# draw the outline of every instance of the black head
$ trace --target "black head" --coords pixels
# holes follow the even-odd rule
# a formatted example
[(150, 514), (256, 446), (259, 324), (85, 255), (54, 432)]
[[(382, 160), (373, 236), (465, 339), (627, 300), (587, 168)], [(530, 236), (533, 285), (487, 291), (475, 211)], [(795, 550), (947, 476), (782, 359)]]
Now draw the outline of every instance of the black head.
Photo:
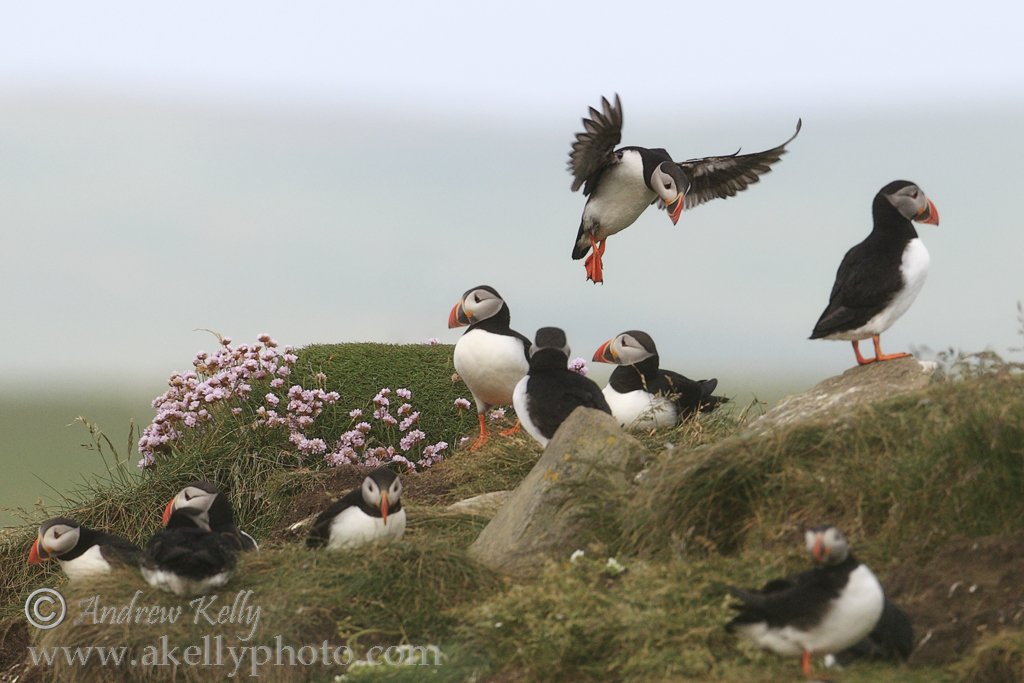
[(371, 507), (379, 510), (384, 523), (387, 524), (388, 511), (398, 509), (402, 491), (402, 483), (397, 473), (392, 470), (387, 466), (383, 466), (369, 473), (364, 480), (361, 486), (362, 497), (365, 503)]
[(816, 564), (823, 566), (830, 566), (839, 564), (846, 560), (849, 555), (849, 542), (841, 531), (831, 525), (819, 525), (805, 530), (805, 545), (807, 550), (811, 555)]
[(884, 218), (896, 219), (897, 216), (903, 219), (900, 223), (912, 221), (935, 225), (939, 225), (939, 215), (936, 207), (920, 188), (915, 183), (904, 180), (898, 180), (889, 183), (880, 190), (873, 201), (873, 213), (877, 223)]
[(471, 325), (493, 317), (502, 312), (506, 318), (510, 318), (510, 312), (506, 303), (496, 289), (487, 285), (480, 285), (466, 291), (461, 298), (453, 307), (450, 313), (448, 324), (449, 328)]
[(593, 361), (625, 365), (633, 365), (657, 355), (657, 348), (652, 338), (645, 332), (638, 330), (628, 330), (607, 341), (598, 348), (593, 357)]
[(565, 333), (561, 328), (555, 327), (542, 327), (537, 330), (534, 343), (530, 350), (531, 356), (543, 349), (555, 349), (563, 352), (567, 358), (570, 354), (570, 349), (568, 345)]
[(44, 522), (39, 528), (36, 541), (32, 545), (29, 556), (28, 564), (36, 564), (51, 557), (59, 558), (75, 549), (78, 545), (84, 529), (80, 524), (70, 518), (60, 517), (55, 517)]

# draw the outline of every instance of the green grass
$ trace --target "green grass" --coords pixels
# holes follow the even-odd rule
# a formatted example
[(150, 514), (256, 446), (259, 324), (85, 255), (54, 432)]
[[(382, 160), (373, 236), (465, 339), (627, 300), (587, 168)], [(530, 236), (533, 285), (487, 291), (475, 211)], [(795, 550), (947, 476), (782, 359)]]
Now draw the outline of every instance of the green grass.
[[(802, 526), (827, 520), (840, 525), (883, 580), (893, 567), (927, 558), (942, 541), (955, 534), (976, 536), (1020, 529), (1024, 512), (1024, 378), (996, 371), (941, 385), (849, 414), (839, 425), (796, 427), (756, 438), (746, 434), (737, 413), (723, 413), (664, 432), (638, 435), (652, 453), (644, 473), (625, 495), (597, 479), (575, 502), (590, 514), (592, 529), (578, 541), (586, 556), (570, 565), (571, 547), (531, 578), (505, 579), (475, 564), (465, 553), (487, 520), (445, 510), (450, 501), (489, 491), (514, 488), (539, 458), (540, 450), (526, 435), (495, 439), (475, 454), (460, 449), (428, 472), (407, 475), (408, 533), (398, 545), (341, 553), (312, 552), (279, 534), (297, 499), (324, 490), (329, 477), (314, 463), (299, 464), (286, 439), (252, 430), (244, 420), (221, 419), (215, 427), (185, 440), (142, 477), (120, 477), (70, 496), (61, 509), (93, 526), (135, 533), (140, 542), (156, 529), (162, 504), (186, 481), (203, 475), (231, 492), (241, 525), (270, 540), (259, 554), (245, 556), (222, 598), (253, 589), (266, 616), (256, 637), (263, 644), (277, 634), (292, 643), (329, 641), (363, 650), (375, 644), (437, 644), (447, 657), (441, 667), (366, 667), (350, 672), (355, 681), (716, 681), (742, 683), (799, 679), (799, 664), (739, 643), (722, 629), (730, 614), (726, 585), (752, 586), (807, 565), (798, 543)], [(475, 419), (450, 407), (465, 388), (451, 382), (450, 347), (343, 345), (300, 349), (295, 381), (324, 372), (343, 399), (325, 413), (325, 437), (347, 427), (347, 411), (385, 386), (411, 388), (428, 436), (455, 440), (475, 428)], [(139, 589), (147, 604), (182, 604), (177, 598), (152, 591), (131, 571), (85, 586), (67, 586), (53, 567), (41, 570), (23, 562), (35, 530), (29, 525), (0, 542), (2, 613), (15, 620), (30, 589), (55, 584), (73, 598), (100, 593), (108, 603), (126, 602)], [(857, 664), (836, 677), (842, 681), (994, 681), (1019, 665), (1024, 651), (1019, 630), (982, 639), (971, 654), (947, 668)], [(38, 644), (146, 644), (154, 630), (64, 625), (34, 638)], [(223, 680), (224, 669), (167, 670), (139, 668), (125, 673), (123, 680)], [(329, 680), (338, 671), (283, 667), (262, 680)], [(94, 669), (67, 668), (46, 672), (45, 681), (105, 680)], [(174, 642), (191, 643), (209, 631), (188, 623), (171, 631)], [(620, 575), (607, 570), (609, 556), (627, 567)]]

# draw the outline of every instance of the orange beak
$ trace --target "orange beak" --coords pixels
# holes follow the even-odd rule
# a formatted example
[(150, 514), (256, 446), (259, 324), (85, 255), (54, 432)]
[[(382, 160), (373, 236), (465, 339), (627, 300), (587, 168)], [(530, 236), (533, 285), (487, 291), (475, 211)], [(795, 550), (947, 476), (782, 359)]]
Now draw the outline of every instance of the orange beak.
[(28, 564), (33, 565), (41, 563), (43, 558), (41, 557), (39, 549), (39, 539), (37, 538), (31, 547), (28, 559)]
[(387, 522), (388, 510), (388, 501), (386, 493), (382, 493), (381, 500), (381, 506), (380, 506), (382, 517), (383, 522), (386, 526)]
[(613, 351), (611, 348), (611, 342), (614, 340), (608, 340), (599, 347), (595, 352), (592, 360), (596, 362), (611, 363), (616, 363), (616, 359)]
[(681, 193), (673, 202), (666, 207), (666, 209), (673, 224), (677, 224), (679, 218), (684, 208), (684, 197)]
[(174, 511), (174, 498), (172, 498), (167, 504), (164, 509), (162, 517), (162, 525), (166, 526), (170, 518)]
[(818, 564), (823, 564), (828, 554), (828, 549), (823, 544), (823, 538), (822, 534), (817, 534), (815, 538), (815, 542), (812, 549), (812, 556)]
[(464, 310), (462, 302), (460, 301), (451, 310), (448, 321), (448, 328), (451, 329), (456, 327), (467, 326), (471, 324), (471, 320)]
[(915, 217), (914, 221), (939, 226), (939, 214), (937, 208), (931, 200), (928, 200), (927, 207)]

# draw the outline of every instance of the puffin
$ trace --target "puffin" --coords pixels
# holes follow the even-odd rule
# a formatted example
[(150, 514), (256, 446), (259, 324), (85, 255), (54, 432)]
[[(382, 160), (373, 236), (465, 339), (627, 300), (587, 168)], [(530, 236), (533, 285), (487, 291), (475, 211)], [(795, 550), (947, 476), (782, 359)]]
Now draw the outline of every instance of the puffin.
[(813, 655), (830, 655), (849, 648), (869, 635), (879, 622), (885, 602), (883, 589), (872, 571), (852, 555), (846, 537), (834, 525), (812, 527), (805, 532), (806, 546), (816, 565), (814, 569), (788, 578), (772, 580), (760, 590), (746, 590), (730, 587), (730, 592), (742, 602), (732, 606), (739, 613), (727, 624), (727, 630), (742, 635), (757, 645), (785, 656), (802, 655), (802, 670), (809, 679), (812, 675), (810, 660)]
[(242, 550), (259, 550), (258, 545), (253, 536), (237, 528), (234, 523), (233, 509), (225, 493), (221, 492), (217, 487), (208, 481), (198, 479), (182, 489), (166, 504), (161, 522), (166, 526), (172, 514), (177, 510), (185, 508), (194, 508), (199, 511), (199, 516), (213, 532), (227, 534), (235, 537)]
[[(876, 195), (872, 204), (873, 228), (868, 237), (847, 252), (839, 266), (827, 306), (813, 329), (810, 338), (851, 341), (858, 365), (908, 357), (908, 353), (883, 354), (880, 345), (880, 335), (908, 310), (923, 286), (929, 269), (930, 257), (912, 222), (939, 226), (939, 214), (935, 205), (916, 184), (905, 180), (897, 180), (885, 185)], [(875, 357), (866, 359), (860, 353), (859, 342), (869, 338), (873, 340)]]
[(785, 147), (799, 134), (803, 120), (798, 120), (795, 134), (781, 145), (765, 151), (742, 155), (737, 153), (676, 162), (665, 149), (630, 146), (616, 148), (620, 141), (623, 118), (621, 101), (616, 93), (613, 104), (602, 97), (602, 112), (590, 107), (589, 118), (583, 118), (584, 131), (576, 133), (569, 157), (568, 169), (573, 177), (572, 192), (582, 189), (587, 198), (571, 257), (577, 261), (593, 250), (585, 262), (586, 278), (596, 283), (603, 282), (603, 257), (607, 238), (632, 225), (648, 206), (656, 202), (667, 211), (672, 224), (676, 224), (683, 209), (690, 209), (713, 199), (732, 197), (758, 181), (786, 151)]
[(406, 523), (406, 513), (401, 504), (402, 483), (398, 475), (386, 466), (371, 471), (359, 486), (321, 512), (313, 523), (306, 544), (311, 548), (325, 547), (329, 550), (347, 549), (370, 543), (385, 543), (400, 539), (404, 534)]
[(833, 657), (836, 664), (845, 665), (857, 659), (863, 659), (871, 661), (906, 661), (914, 649), (914, 633), (912, 623), (907, 613), (886, 597), (882, 613), (874, 629), (862, 640)]
[[(485, 414), (493, 406), (511, 404), (515, 386), (529, 369), (529, 351), (531, 344), (529, 338), (510, 328), (510, 313), (507, 303), (493, 287), (481, 285), (467, 290), (451, 310), (448, 322), (449, 329), (464, 326), (469, 327), (456, 344), (453, 358), (456, 371), (471, 391), (477, 408), (479, 427), (479, 436), (470, 446), (470, 451), (475, 451), (487, 442), (489, 435), (486, 427)], [(505, 436), (518, 432), (522, 423), (518, 420), (514, 426), (499, 433)]]
[(76, 581), (109, 573), (116, 566), (136, 566), (141, 549), (123, 537), (89, 528), (65, 517), (55, 517), (42, 523), (29, 553), (28, 564), (33, 565), (48, 559), (56, 559), (69, 580)]
[(243, 549), (237, 536), (212, 531), (204, 511), (194, 507), (183, 507), (172, 512), (164, 529), (157, 532), (148, 542), (140, 560), (140, 571), (145, 581), (153, 587), (181, 596), (193, 596), (205, 594), (226, 584), (233, 572), (237, 553)]
[(570, 351), (564, 331), (556, 327), (543, 327), (537, 330), (530, 352), (529, 373), (516, 385), (513, 397), (513, 404), (525, 430), (545, 448), (564, 420), (578, 407), (583, 406), (612, 414), (612, 410), (600, 388), (595, 382), (567, 368)]
[(710, 412), (729, 399), (712, 395), (717, 386), (717, 379), (692, 380), (676, 372), (660, 369), (657, 347), (649, 334), (639, 330), (628, 330), (603, 343), (594, 353), (593, 361), (619, 365), (613, 371), (603, 392), (614, 416), (622, 426), (644, 429), (655, 429), (675, 426), (696, 412)]

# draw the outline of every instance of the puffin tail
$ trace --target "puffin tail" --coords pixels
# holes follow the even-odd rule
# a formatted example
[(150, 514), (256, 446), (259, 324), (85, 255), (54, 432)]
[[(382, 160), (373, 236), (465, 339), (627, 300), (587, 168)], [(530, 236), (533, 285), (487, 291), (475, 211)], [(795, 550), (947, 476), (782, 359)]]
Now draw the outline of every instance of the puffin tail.
[(718, 380), (713, 378), (709, 380), (704, 380), (699, 383), (701, 389), (700, 412), (708, 413), (714, 411), (723, 403), (729, 402), (729, 398), (721, 396), (715, 396), (713, 393), (717, 386)]
[(585, 257), (591, 248), (590, 240), (585, 236), (584, 224), (582, 220), (577, 234), (572, 253), (572, 258), (575, 260), (579, 260)]

